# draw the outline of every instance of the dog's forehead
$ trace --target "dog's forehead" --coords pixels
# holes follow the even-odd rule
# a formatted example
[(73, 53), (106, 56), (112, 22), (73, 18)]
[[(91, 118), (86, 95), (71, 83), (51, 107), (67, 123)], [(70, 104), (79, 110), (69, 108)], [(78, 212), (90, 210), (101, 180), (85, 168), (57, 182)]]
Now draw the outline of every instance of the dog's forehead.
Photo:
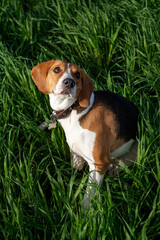
[(60, 67), (64, 73), (65, 72), (66, 72), (71, 74), (76, 72), (77, 71), (81, 71), (81, 68), (79, 66), (72, 63), (69, 63), (65, 61), (59, 60), (55, 60), (53, 64), (50, 69), (50, 71), (57, 67)]
[(53, 67), (58, 66), (62, 66), (66, 68), (70, 67), (68, 68), (72, 69), (80, 69), (80, 67), (79, 66), (72, 63), (69, 63), (65, 61), (59, 60), (55, 60), (52, 66)]
[(71, 63), (69, 63), (69, 67), (71, 71), (75, 72), (76, 71), (80, 71), (81, 70), (79, 66)]
[(66, 69), (67, 67), (67, 62), (60, 60), (55, 60), (52, 66), (52, 67), (56, 67), (57, 66), (62, 67)]

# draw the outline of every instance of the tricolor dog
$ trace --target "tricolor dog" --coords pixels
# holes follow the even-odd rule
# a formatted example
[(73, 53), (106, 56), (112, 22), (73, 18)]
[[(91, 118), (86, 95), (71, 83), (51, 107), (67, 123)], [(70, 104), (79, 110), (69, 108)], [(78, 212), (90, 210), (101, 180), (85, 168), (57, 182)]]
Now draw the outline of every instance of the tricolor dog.
[[(76, 65), (59, 60), (52, 60), (50, 61), (41, 63), (33, 68), (31, 72), (33, 80), (38, 88), (41, 92), (49, 95), (50, 104), (53, 111), (53, 117), (59, 121), (63, 128), (65, 133), (67, 142), (72, 152), (73, 165), (75, 168), (82, 169), (85, 161), (89, 164), (90, 176), (89, 181), (98, 184), (102, 183), (103, 178), (108, 166), (111, 162), (110, 159), (114, 157), (117, 158), (122, 156), (129, 152), (136, 136), (138, 112), (134, 104), (125, 98), (109, 91), (94, 91), (94, 87), (92, 82), (88, 76), (81, 68)], [(95, 188), (88, 186), (84, 199), (85, 209), (89, 204), (89, 197), (94, 195)]]

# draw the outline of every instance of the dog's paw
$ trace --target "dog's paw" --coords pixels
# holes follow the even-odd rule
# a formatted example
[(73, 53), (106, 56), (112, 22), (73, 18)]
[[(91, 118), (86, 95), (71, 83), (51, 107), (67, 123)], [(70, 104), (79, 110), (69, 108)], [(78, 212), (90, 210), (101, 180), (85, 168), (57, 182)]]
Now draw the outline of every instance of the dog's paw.
[(85, 164), (85, 160), (81, 157), (74, 153), (72, 153), (72, 157), (73, 165), (74, 169), (78, 169), (79, 171), (82, 170)]
[(119, 165), (119, 161), (115, 158), (111, 158), (111, 162), (108, 166), (107, 169), (106, 173), (107, 171), (107, 175), (118, 175), (122, 170)]
[(110, 175), (117, 175), (125, 168), (123, 167), (127, 167), (127, 168), (131, 166), (137, 159), (137, 155), (138, 143), (139, 142), (135, 141), (128, 152), (124, 155), (120, 157), (116, 158), (112, 157), (111, 159), (111, 163), (108, 165), (107, 170), (107, 174)]

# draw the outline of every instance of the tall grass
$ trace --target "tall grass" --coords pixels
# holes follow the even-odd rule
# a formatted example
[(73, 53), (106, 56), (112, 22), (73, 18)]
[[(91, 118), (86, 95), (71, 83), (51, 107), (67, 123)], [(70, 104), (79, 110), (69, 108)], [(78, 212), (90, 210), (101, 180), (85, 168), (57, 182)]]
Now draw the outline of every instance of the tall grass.
[[(64, 1), (60, 0), (26, 0), (2, 0), (0, 6), (0, 120), (0, 239), (110, 239), (159, 239), (160, 233), (160, 92), (160, 2), (155, 0), (150, 1), (108, 0), (93, 1), (79, 0)], [(87, 212), (84, 212), (82, 202), (83, 197), (87, 183), (88, 173), (87, 167), (81, 172), (73, 171), (69, 149), (66, 143), (64, 133), (59, 123), (56, 129), (49, 131), (40, 131), (37, 126), (43, 121), (50, 118), (51, 111), (47, 96), (37, 90), (30, 76), (30, 70), (36, 64), (52, 59), (62, 59), (82, 66), (94, 82), (95, 90), (108, 89), (118, 93), (132, 100), (138, 107), (140, 114), (137, 139), (139, 143), (137, 162), (130, 168), (125, 170), (118, 176), (106, 176), (101, 189), (97, 187), (96, 196)]]

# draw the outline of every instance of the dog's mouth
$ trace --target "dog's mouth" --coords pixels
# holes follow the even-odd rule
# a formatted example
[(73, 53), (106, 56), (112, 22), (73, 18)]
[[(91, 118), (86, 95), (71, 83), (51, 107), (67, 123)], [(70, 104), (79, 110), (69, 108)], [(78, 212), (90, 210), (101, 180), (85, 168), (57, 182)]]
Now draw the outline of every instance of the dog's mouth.
[(60, 93), (60, 94), (64, 95), (68, 95), (69, 97), (73, 97), (73, 96), (70, 90), (65, 90)]
[(58, 95), (66, 95), (72, 98), (73, 98), (73, 96), (72, 92), (68, 89), (61, 89), (61, 90), (57, 92), (56, 90), (56, 92), (54, 91), (51, 92)]

